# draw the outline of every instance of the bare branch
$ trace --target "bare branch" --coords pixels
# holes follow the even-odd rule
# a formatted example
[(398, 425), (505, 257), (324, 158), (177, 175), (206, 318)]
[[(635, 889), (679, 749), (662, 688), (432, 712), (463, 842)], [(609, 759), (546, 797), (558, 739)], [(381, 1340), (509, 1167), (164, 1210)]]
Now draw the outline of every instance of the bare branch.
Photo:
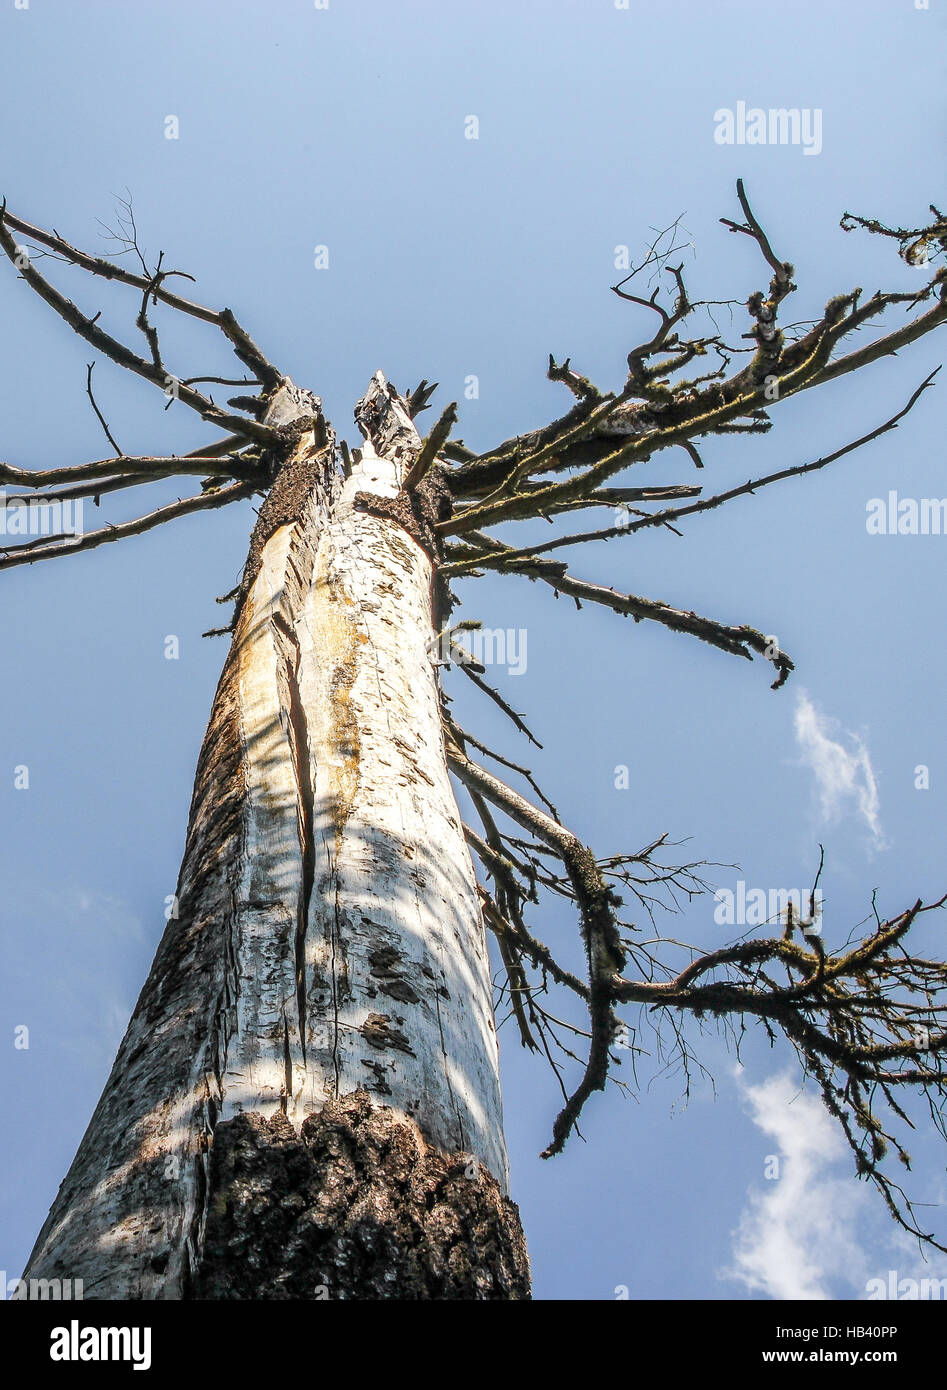
[(119, 365), (132, 371), (157, 386), (167, 394), (169, 390), (208, 421), (222, 428), (228, 428), (241, 435), (267, 442), (276, 441), (275, 432), (257, 422), (232, 415), (216, 406), (210, 399), (170, 376), (152, 362), (147, 362), (97, 326), (96, 319), (82, 313), (75, 304), (54, 288), (26, 258), (22, 257), (8, 228), (4, 204), (0, 204), (0, 246), (26, 282), (46, 302), (82, 337)]
[[(159, 284), (149, 291), (153, 297), (175, 309), (220, 328), (230, 341), (237, 356), (269, 390), (276, 389), (284, 374), (270, 362), (237, 321), (229, 309), (215, 311), (174, 294)], [(55, 233), (47, 232), (7, 212), (4, 205), (3, 219), (10, 227), (62, 256), (66, 261), (102, 278), (115, 280), (142, 290), (147, 290), (153, 278), (147, 274), (139, 276), (126, 271), (106, 258), (92, 256), (71, 245)], [(185, 275), (179, 271), (164, 271), (161, 279)]]
[(447, 743), (448, 764), (466, 786), (503, 810), (511, 819), (545, 843), (562, 859), (579, 907), (581, 927), (589, 963), (589, 1006), (591, 1029), (588, 1058), (582, 1079), (555, 1122), (552, 1142), (542, 1156), (550, 1157), (561, 1150), (588, 1096), (595, 1090), (604, 1089), (608, 1066), (608, 1054), (615, 1027), (609, 980), (625, 957), (613, 916), (614, 893), (607, 887), (595, 859), (581, 841), (556, 820), (531, 805), (500, 780), (469, 760), (453, 739)]
[(430, 384), (423, 378), (416, 389), (407, 395), (408, 410), (412, 419), (424, 410), (428, 408), (430, 399), (436, 391), (439, 383)]
[(746, 196), (742, 179), (738, 179), (736, 187), (739, 200), (746, 219), (746, 224), (739, 224), (727, 218), (720, 219), (731, 231), (746, 233), (756, 240), (768, 264), (774, 272), (773, 279), (770, 289), (771, 299), (777, 302), (796, 288), (792, 283), (793, 267), (787, 262), (780, 261), (773, 252), (767, 237), (752, 211)]
[(251, 453), (233, 455), (210, 452), (206, 454), (199, 452), (180, 456), (119, 456), (86, 464), (55, 469), (33, 470), (19, 468), (0, 461), (0, 483), (33, 489), (45, 485), (65, 485), (97, 479), (106, 480), (116, 474), (141, 475), (157, 478), (171, 474), (191, 475), (201, 477), (217, 474), (223, 477), (243, 478), (262, 486), (264, 477), (257, 457)]
[[(722, 367), (685, 382), (676, 375), (690, 360), (714, 350), (726, 365), (734, 349), (717, 336), (680, 339), (678, 324), (702, 304), (689, 301), (679, 266), (670, 266), (655, 248), (632, 276), (648, 265), (674, 276), (677, 297), (670, 311), (658, 301), (659, 287), (647, 298), (623, 290), (621, 281), (616, 291), (658, 314), (660, 322), (656, 334), (629, 354), (629, 381), (621, 398), (603, 396), (589, 383), (551, 362), (552, 375), (574, 388), (579, 400), (570, 415), (473, 458), (458, 456), (459, 465), (450, 472), (450, 485), (459, 507), (442, 532), (458, 534), (508, 521), (542, 516), (578, 504), (622, 468), (648, 460), (659, 450), (674, 446), (685, 448), (697, 466), (704, 464), (694, 442), (707, 434), (765, 432), (771, 423), (764, 412), (788, 397), (851, 372), (920, 338), (947, 320), (947, 269), (941, 269), (917, 292), (878, 292), (862, 304), (860, 289), (830, 298), (821, 316), (800, 337), (790, 338), (776, 324), (778, 304), (794, 289), (791, 264), (778, 258), (751, 208), (741, 181), (737, 189), (745, 222), (722, 219), (729, 228), (755, 239), (774, 276), (767, 296), (757, 291), (746, 302), (751, 318), (751, 361), (727, 378)], [(937, 302), (902, 326), (845, 356), (833, 356), (841, 341), (899, 303), (911, 309), (933, 298)], [(920, 234), (939, 245), (943, 237), (943, 218), (930, 228), (890, 231), (899, 238)], [(560, 483), (529, 484), (527, 480), (576, 468), (585, 469)], [(667, 355), (659, 362), (649, 360), (662, 349)]]
[(254, 484), (240, 483), (170, 504), (136, 520), (109, 526), (82, 536), (54, 541), (37, 546), (26, 543), (20, 546), (0, 549), (0, 570), (84, 551), (134, 535), (141, 534), (168, 521), (201, 510), (220, 507), (251, 496), (255, 490)]
[[(612, 534), (628, 534), (654, 526), (665, 526), (684, 517), (713, 509), (741, 495), (754, 494), (764, 486), (796, 476), (801, 476), (821, 469), (895, 428), (914, 406), (924, 391), (930, 387), (941, 368), (937, 366), (912, 394), (905, 406), (881, 425), (835, 451), (807, 464), (793, 466), (747, 482), (726, 491), (682, 507), (671, 508), (641, 517), (625, 526), (582, 536), (557, 540), (515, 552), (513, 557), (544, 553), (561, 545), (577, 543), (581, 540), (605, 538)], [(461, 572), (461, 566), (445, 566), (445, 573)], [(487, 561), (480, 557), (477, 562), (486, 565)]]
[(460, 727), (450, 715), (445, 713), (445, 719), (448, 729), (462, 749), (469, 743), (486, 756), (522, 776), (528, 783), (554, 819), (559, 819), (557, 810), (551, 801), (545, 796), (529, 769), (512, 761), (497, 753)]
[(412, 492), (423, 479), (435, 461), (457, 420), (457, 402), (451, 402), (444, 410), (431, 432), (423, 441), (420, 450), (405, 477), (401, 489), (406, 492)]
[(504, 698), (472, 669), (472, 661), (463, 648), (457, 647), (452, 643), (451, 647), (458, 655), (457, 663), (466, 676), (497, 705), (507, 716), (518, 730), (522, 733), (538, 748), (542, 749), (542, 744), (536, 739), (519, 714), (516, 713)]
[(573, 578), (562, 564), (529, 558), (519, 560), (514, 549), (482, 533), (475, 533), (475, 539), (487, 553), (477, 561), (485, 567), (492, 561), (492, 567), (512, 573), (524, 573), (529, 577), (539, 579), (576, 600), (595, 602), (636, 620), (649, 619), (675, 630), (689, 633), (729, 653), (750, 659), (754, 651), (772, 662), (778, 673), (772, 688), (781, 688), (793, 668), (793, 662), (768, 636), (746, 625), (731, 626), (701, 616), (691, 611), (678, 610), (665, 602), (619, 592), (601, 585)]

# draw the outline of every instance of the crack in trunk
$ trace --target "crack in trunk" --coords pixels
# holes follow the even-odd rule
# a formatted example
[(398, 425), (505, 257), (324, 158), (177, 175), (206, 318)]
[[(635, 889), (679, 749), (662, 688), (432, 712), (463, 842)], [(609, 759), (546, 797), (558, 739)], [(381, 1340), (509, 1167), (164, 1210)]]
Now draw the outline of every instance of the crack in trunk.
[[(297, 820), (302, 872), (297, 901), (297, 918), (294, 942), (297, 1012), (300, 1046), (303, 1065), (307, 1062), (307, 986), (305, 966), (305, 945), (309, 924), (309, 906), (314, 880), (315, 851), (313, 825), (313, 791), (310, 766), (310, 751), (307, 719), (299, 688), (298, 673), (301, 656), (299, 642), (294, 630), (280, 612), (273, 619), (277, 648), (282, 647), (283, 664), (282, 671), (288, 717), (288, 736), (297, 789)], [(288, 1095), (292, 1095), (291, 1069)]]

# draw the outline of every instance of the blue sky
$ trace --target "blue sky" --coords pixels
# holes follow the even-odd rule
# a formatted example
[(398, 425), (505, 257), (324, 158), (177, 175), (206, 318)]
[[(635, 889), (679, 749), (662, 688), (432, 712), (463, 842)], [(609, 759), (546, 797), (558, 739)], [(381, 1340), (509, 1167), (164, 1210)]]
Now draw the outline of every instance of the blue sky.
[[(833, 292), (919, 284), (889, 244), (837, 228), (845, 209), (913, 226), (939, 201), (945, 126), (942, 6), (905, 0), (795, 0), (775, 17), (755, 4), (667, 0), (428, 3), (371, 0), (139, 1), (1, 0), (0, 89), (5, 125), (0, 189), (13, 211), (102, 253), (118, 196), (130, 189), (144, 246), (197, 276), (196, 299), (232, 308), (276, 363), (322, 396), (333, 423), (353, 443), (352, 405), (378, 367), (403, 389), (425, 377), (442, 383), (434, 404), (460, 400), (460, 436), (481, 449), (566, 409), (565, 390), (544, 380), (549, 351), (611, 390), (622, 383), (626, 352), (646, 331), (640, 311), (610, 295), (616, 245), (639, 255), (657, 229), (683, 214), (692, 295), (743, 299), (768, 279), (751, 243), (718, 224), (739, 214), (733, 186), (740, 175), (778, 253), (797, 267), (791, 319), (815, 317)], [(603, 854), (637, 848), (665, 830), (694, 857), (740, 866), (712, 871), (720, 886), (808, 886), (824, 842), (825, 940), (839, 940), (869, 913), (872, 889), (886, 914), (944, 892), (944, 536), (868, 536), (864, 520), (871, 497), (944, 495), (942, 384), (892, 433), (826, 471), (689, 521), (683, 539), (644, 532), (575, 555), (578, 575), (776, 634), (798, 669), (776, 694), (767, 671), (665, 630), (574, 606), (522, 578), (468, 584), (461, 616), (528, 632), (526, 673), (491, 673), (545, 744), (541, 755), (520, 745), (491, 705), (453, 679), (461, 722), (534, 770), (574, 829)], [(253, 511), (241, 503), (84, 556), (4, 573), (0, 748), (0, 1074), (7, 1120), (0, 1136), (0, 1268), (18, 1273), (90, 1116), (159, 936), (181, 855), (193, 770), (225, 647), (201, 638), (239, 574)], [(541, 1162), (559, 1099), (553, 1080), (504, 1030), (507, 1138), (540, 1298), (640, 1298), (863, 1297), (866, 1279), (919, 1263), (848, 1169), (782, 1052), (748, 1036), (740, 1074), (719, 1038), (691, 1036), (717, 1086), (697, 1076), (685, 1108), (679, 1078), (645, 1058), (637, 1097), (596, 1096), (563, 1157)], [(3, 459), (32, 469), (83, 462), (109, 452), (84, 393), (89, 350), (7, 270), (0, 280)], [(717, 488), (822, 455), (889, 417), (944, 354), (943, 329), (908, 352), (776, 409), (769, 437), (709, 443), (701, 480)], [(188, 410), (101, 361), (96, 395), (126, 453), (189, 450), (212, 436)], [(714, 112), (738, 104), (822, 111), (822, 148), (716, 145)], [(184, 374), (230, 368), (213, 332), (163, 316), (163, 343)], [(82, 305), (133, 335), (134, 299), (74, 272), (57, 278)], [(912, 1192), (933, 1203), (947, 1199), (943, 1152), (921, 1127)], [(669, 935), (716, 947), (723, 932), (706, 897), (666, 922)], [(643, 482), (693, 482), (689, 461), (663, 453)], [(551, 911), (536, 929), (568, 951), (575, 923)], [(942, 951), (943, 919), (927, 922), (928, 944)], [(154, 506), (181, 493), (173, 483), (153, 485)], [(779, 1183), (763, 1177), (772, 1154), (787, 1164)], [(30, 1027), (29, 1051), (11, 1044), (20, 1024)], [(930, 789), (914, 788), (917, 765), (930, 767)], [(165, 660), (167, 635), (179, 637), (180, 659)], [(328, 269), (314, 268), (315, 247), (328, 247)]]

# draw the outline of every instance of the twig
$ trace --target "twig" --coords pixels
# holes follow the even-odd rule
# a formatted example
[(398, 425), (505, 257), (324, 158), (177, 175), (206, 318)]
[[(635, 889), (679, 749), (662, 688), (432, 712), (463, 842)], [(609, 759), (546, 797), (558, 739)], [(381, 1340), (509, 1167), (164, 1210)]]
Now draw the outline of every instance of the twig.
[(87, 364), (87, 384), (86, 389), (93, 409), (109, 442), (115, 450), (118, 457), (124, 459), (125, 455), (115, 440), (103, 415), (96, 403), (92, 390), (92, 375), (94, 362)]

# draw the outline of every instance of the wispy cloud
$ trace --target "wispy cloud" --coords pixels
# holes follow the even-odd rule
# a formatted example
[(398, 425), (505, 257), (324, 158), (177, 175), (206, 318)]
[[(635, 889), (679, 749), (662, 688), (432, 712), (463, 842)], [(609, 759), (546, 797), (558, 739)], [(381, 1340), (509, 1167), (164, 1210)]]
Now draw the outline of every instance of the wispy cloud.
[(875, 847), (880, 848), (884, 843), (879, 817), (880, 803), (876, 779), (867, 747), (859, 736), (840, 728), (839, 723), (817, 709), (806, 692), (802, 691), (797, 698), (794, 723), (796, 740), (805, 763), (814, 772), (822, 819), (829, 823), (837, 822), (847, 810), (854, 809), (868, 827)]
[(789, 1074), (777, 1075), (756, 1086), (746, 1084), (740, 1071), (737, 1082), (755, 1123), (775, 1146), (769, 1161), (779, 1174), (751, 1191), (733, 1239), (733, 1264), (722, 1276), (741, 1282), (749, 1291), (776, 1299), (830, 1299), (829, 1279), (838, 1278), (863, 1289), (868, 1261), (855, 1236), (856, 1220), (869, 1201), (866, 1189), (856, 1186), (849, 1169), (841, 1166), (849, 1152), (819, 1099), (800, 1088)]

